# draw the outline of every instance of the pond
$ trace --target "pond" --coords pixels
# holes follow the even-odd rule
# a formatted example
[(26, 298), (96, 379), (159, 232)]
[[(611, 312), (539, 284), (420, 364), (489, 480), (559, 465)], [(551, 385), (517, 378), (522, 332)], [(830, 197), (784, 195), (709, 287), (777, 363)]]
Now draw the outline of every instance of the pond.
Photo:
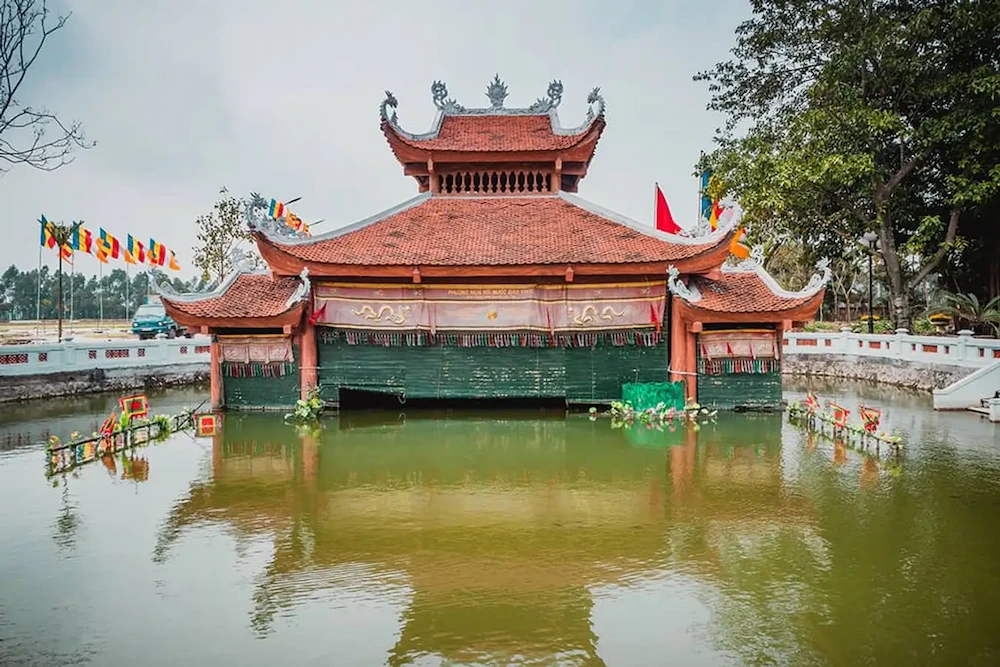
[[(612, 429), (608, 420), (541, 410), (486, 412), (404, 410), (356, 413), (326, 420), (319, 434), (299, 434), (275, 415), (226, 415), (220, 436), (199, 439), (184, 432), (135, 452), (147, 463), (144, 476), (130, 475), (122, 464), (90, 463), (67, 475), (45, 479), (41, 439), (94, 430), (114, 401), (110, 396), (3, 409), (0, 428), (0, 664), (25, 665), (492, 665), (994, 665), (1000, 663), (1000, 566), (1000, 430), (967, 413), (932, 413), (929, 398), (882, 387), (813, 383), (815, 392), (855, 410), (860, 401), (882, 407), (887, 428), (903, 432), (907, 445), (898, 465), (813, 437), (777, 414), (722, 415), (699, 430)], [(150, 395), (154, 412), (170, 413), (203, 400), (193, 389)], [(786, 398), (802, 397), (807, 384), (786, 385)]]

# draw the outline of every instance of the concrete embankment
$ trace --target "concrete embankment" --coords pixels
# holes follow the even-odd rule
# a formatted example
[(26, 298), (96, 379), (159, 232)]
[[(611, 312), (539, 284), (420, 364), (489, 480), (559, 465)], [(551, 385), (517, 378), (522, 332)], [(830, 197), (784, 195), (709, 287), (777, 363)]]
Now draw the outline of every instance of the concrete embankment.
[(927, 392), (948, 386), (969, 375), (976, 369), (963, 366), (924, 363), (916, 361), (878, 357), (861, 357), (842, 354), (820, 354), (800, 355), (786, 354), (782, 363), (782, 373), (789, 375), (814, 376), (868, 381), (904, 387)]
[(0, 404), (47, 398), (109, 392), (124, 393), (152, 388), (181, 386), (209, 382), (209, 365), (205, 363), (170, 367), (153, 367), (83, 370), (41, 375), (0, 376)]

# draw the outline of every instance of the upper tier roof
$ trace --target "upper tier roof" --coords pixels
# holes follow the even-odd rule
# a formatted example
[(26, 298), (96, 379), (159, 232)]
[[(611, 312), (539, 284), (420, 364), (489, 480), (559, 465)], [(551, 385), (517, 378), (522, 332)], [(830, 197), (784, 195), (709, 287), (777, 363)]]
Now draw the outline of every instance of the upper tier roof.
[(687, 267), (698, 258), (711, 253), (716, 267), (725, 259), (736, 216), (727, 215), (716, 232), (695, 238), (664, 233), (569, 194), (511, 197), (462, 197), (432, 196), (427, 192), (396, 207), (352, 225), (310, 238), (273, 237), (257, 229), (256, 234), (261, 253), (271, 266), (290, 271), (302, 263), (379, 266), (485, 266), (647, 264), (672, 262)]
[(802, 290), (792, 291), (782, 288), (763, 266), (762, 248), (754, 247), (751, 257), (735, 265), (723, 265), (719, 279), (711, 280), (704, 277), (690, 278), (686, 284), (680, 280), (678, 271), (672, 269), (669, 281), (670, 291), (684, 301), (687, 307), (697, 311), (726, 314), (731, 316), (768, 313), (774, 316), (808, 310), (811, 317), (822, 300), (825, 287), (830, 278), (830, 271), (825, 264), (820, 266), (819, 270)]
[(426, 151), (450, 153), (572, 152), (565, 157), (575, 161), (589, 161), (604, 125), (604, 101), (598, 89), (594, 88), (587, 100), (591, 107), (583, 124), (576, 128), (563, 128), (558, 119), (557, 108), (562, 100), (562, 82), (552, 81), (546, 95), (527, 108), (508, 108), (504, 106), (506, 86), (496, 77), (486, 91), (492, 106), (484, 108), (466, 108), (449, 98), (445, 84), (434, 81), (431, 91), (438, 112), (431, 130), (420, 135), (405, 131), (397, 122), (395, 97), (389, 91), (381, 107), (382, 128), (397, 158), (404, 163), (427, 158)]

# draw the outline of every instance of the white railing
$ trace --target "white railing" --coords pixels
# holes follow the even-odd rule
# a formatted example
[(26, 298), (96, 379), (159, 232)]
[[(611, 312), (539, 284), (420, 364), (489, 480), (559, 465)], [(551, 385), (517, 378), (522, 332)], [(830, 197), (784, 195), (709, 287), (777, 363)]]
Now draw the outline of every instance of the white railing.
[(911, 335), (904, 329), (898, 329), (895, 334), (870, 334), (854, 333), (849, 329), (843, 329), (839, 332), (785, 332), (782, 353), (787, 356), (818, 354), (834, 354), (904, 360), (935, 364), (976, 368), (988, 366), (1000, 361), (1000, 339), (974, 338), (971, 331), (961, 331), (955, 336), (929, 336)]
[(139, 340), (103, 341), (80, 339), (58, 343), (48, 343), (0, 346), (0, 376), (42, 375), (66, 372), (83, 372), (98, 369), (111, 369), (198, 364), (207, 364), (210, 359), (210, 339), (206, 336), (196, 336), (191, 338)]

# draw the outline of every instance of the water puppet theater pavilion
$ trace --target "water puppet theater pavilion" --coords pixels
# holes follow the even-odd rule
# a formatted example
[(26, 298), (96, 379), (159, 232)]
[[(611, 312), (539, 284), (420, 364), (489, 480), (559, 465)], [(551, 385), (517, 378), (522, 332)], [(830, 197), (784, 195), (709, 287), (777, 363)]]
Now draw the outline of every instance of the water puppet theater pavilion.
[(683, 381), (687, 397), (721, 408), (778, 406), (782, 331), (815, 316), (828, 276), (817, 274), (801, 292), (784, 291), (763, 269), (759, 251), (735, 264), (729, 250), (738, 223), (736, 211), (728, 209), (713, 232), (704, 220), (694, 231), (668, 235), (576, 196), (606, 125), (604, 100), (597, 88), (589, 95), (586, 121), (577, 128), (562, 128), (557, 113), (564, 89), (554, 81), (543, 98), (526, 108), (506, 108), (506, 87), (497, 77), (487, 89), (487, 108), (465, 108), (449, 98), (444, 83), (434, 82), (431, 93), (438, 112), (430, 132), (414, 135), (400, 128), (391, 92), (381, 105), (381, 130), (404, 172), (417, 182), (418, 196), (359, 222), (316, 236), (302, 235), (269, 215), (265, 201), (255, 195), (247, 206), (247, 222), (268, 269), (260, 271), (238, 268), (209, 293), (177, 294), (159, 286), (166, 311), (180, 324), (211, 335), (211, 386), (213, 407), (231, 409), (284, 408), (318, 385), (326, 402), (338, 405), (347, 392), (370, 392), (406, 398), (457, 399), (546, 398), (586, 404), (620, 399), (624, 383)]

